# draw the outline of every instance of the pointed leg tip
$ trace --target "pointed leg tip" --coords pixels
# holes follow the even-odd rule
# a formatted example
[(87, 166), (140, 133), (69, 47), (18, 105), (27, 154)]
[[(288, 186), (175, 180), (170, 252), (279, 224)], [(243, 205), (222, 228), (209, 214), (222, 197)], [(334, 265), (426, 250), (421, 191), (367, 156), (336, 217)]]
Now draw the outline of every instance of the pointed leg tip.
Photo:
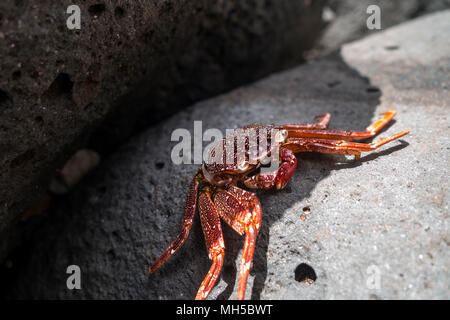
[(410, 133), (410, 132), (409, 130), (405, 130), (403, 131), (402, 131), (398, 133), (395, 135), (393, 135), (397, 138), (396, 139), (406, 135)]
[(148, 270), (148, 274), (151, 274), (155, 272), (161, 265), (159, 265), (156, 261)]
[(204, 292), (198, 292), (195, 298), (195, 300), (205, 300), (206, 298), (206, 294), (205, 296)]

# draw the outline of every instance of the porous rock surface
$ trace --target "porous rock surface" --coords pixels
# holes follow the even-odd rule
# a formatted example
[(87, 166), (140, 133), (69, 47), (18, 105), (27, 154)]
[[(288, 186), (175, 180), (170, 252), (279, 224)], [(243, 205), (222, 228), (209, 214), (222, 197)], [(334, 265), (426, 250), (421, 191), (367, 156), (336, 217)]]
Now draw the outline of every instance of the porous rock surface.
[[(450, 59), (449, 35), (450, 10), (411, 21), (343, 47), (340, 53), (272, 76), (224, 95), (198, 103), (140, 134), (107, 159), (101, 168), (81, 184), (77, 190), (61, 200), (51, 213), (41, 218), (43, 227), (33, 235), (33, 245), (28, 248), (23, 263), (13, 264), (14, 278), (10, 284), (8, 296), (21, 298), (192, 299), (210, 266), (198, 215), (185, 246), (159, 270), (150, 276), (146, 270), (179, 232), (188, 185), (199, 165), (173, 165), (170, 152), (177, 142), (171, 142), (171, 133), (178, 128), (186, 128), (193, 134), (193, 122), (201, 119), (203, 128), (235, 128), (253, 122), (286, 123), (311, 121), (316, 114), (331, 112), (330, 128), (362, 130), (378, 118), (380, 112), (392, 109), (399, 111), (394, 122), (381, 133), (382, 137), (404, 130), (411, 130), (410, 134), (375, 151), (365, 154), (357, 161), (339, 155), (299, 154), (299, 168), (283, 191), (258, 191), (263, 210), (262, 228), (258, 237), (253, 265), (247, 288), (246, 299), (399, 299), (449, 298), (449, 209), (449, 133), (448, 122), (450, 97), (448, 91)], [(238, 269), (243, 239), (223, 223), (226, 246), (225, 265), (217, 284), (210, 295), (211, 299), (236, 299)], [(82, 273), (82, 290), (66, 289), (66, 267), (73, 264), (78, 265)], [(315, 282), (300, 281), (315, 274)]]
[(81, 29), (69, 30), (65, 23), (70, 15), (66, 11), (73, 1), (48, 0), (44, 1), (0, 1), (0, 261), (4, 261), (7, 253), (20, 242), (20, 235), (26, 232), (18, 222), (21, 216), (42, 197), (54, 174), (76, 150), (87, 146), (103, 154), (110, 152), (137, 130), (156, 122), (194, 101), (214, 95), (297, 63), (302, 59), (301, 52), (311, 47), (320, 30), (322, 1), (309, 2), (288, 0), (220, 1), (201, 0), (197, 1), (131, 1), (89, 0), (76, 3), (80, 7)]

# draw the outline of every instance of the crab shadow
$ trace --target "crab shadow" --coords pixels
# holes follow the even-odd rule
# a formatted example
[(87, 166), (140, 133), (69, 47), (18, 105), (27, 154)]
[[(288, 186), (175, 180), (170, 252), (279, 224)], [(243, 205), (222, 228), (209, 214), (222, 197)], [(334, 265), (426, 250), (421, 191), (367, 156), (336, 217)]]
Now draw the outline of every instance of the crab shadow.
[[(261, 228), (257, 239), (252, 269), (250, 273), (254, 278), (252, 287), (246, 289), (251, 291), (251, 300), (260, 300), (261, 296), (267, 277), (267, 273), (268, 269), (267, 264), (268, 259), (267, 255), (268, 251), (270, 236), (270, 230), (273, 224), (281, 218), (284, 212), (292, 206), (292, 202), (282, 200), (294, 192), (298, 196), (296, 201), (301, 201), (308, 198), (318, 181), (326, 178), (331, 172), (336, 170), (351, 169), (360, 166), (366, 162), (372, 161), (379, 157), (383, 157), (407, 147), (409, 144), (403, 140), (399, 140), (399, 144), (390, 147), (381, 151), (376, 151), (366, 155), (357, 160), (350, 159), (343, 156), (316, 154), (301, 154), (297, 156), (300, 166), (294, 175), (301, 178), (304, 183), (300, 184), (297, 183), (295, 187), (287, 185), (283, 190), (278, 191), (274, 190), (258, 191), (257, 194), (262, 204), (263, 214)], [(243, 244), (243, 237), (239, 236), (229, 227), (225, 226), (223, 231), (225, 240), (227, 246), (225, 262), (221, 277), (227, 286), (217, 297), (218, 300), (225, 300), (229, 299), (234, 291), (239, 270), (239, 258)], [(278, 197), (277, 208), (275, 211), (267, 212), (264, 208), (266, 203), (271, 201), (273, 197)], [(309, 171), (302, 169), (302, 163), (307, 163), (306, 167), (314, 169)], [(294, 269), (292, 275), (292, 280), (295, 280)], [(299, 265), (304, 262), (306, 261), (299, 261)]]
[[(310, 154), (306, 153), (297, 154), (299, 166), (294, 174), (293, 178), (283, 190), (272, 190), (256, 191), (262, 205), (263, 214), (261, 228), (257, 238), (252, 268), (250, 273), (254, 278), (251, 286), (247, 285), (247, 291), (251, 290), (251, 300), (260, 300), (268, 274), (268, 251), (270, 239), (270, 231), (274, 223), (278, 221), (289, 208), (293, 205), (292, 201), (283, 199), (292, 198), (290, 194), (295, 193), (295, 202), (300, 202), (308, 198), (319, 182), (329, 176), (332, 171), (352, 169), (380, 157), (387, 156), (408, 146), (407, 141), (399, 140), (395, 143), (385, 147), (378, 151), (373, 151), (364, 155), (360, 159), (354, 160), (342, 155), (330, 155), (314, 153)], [(365, 89), (370, 95), (363, 113), (358, 110), (354, 110), (344, 117), (339, 115), (348, 113), (348, 107), (339, 103), (332, 112), (330, 127), (342, 130), (342, 124), (346, 129), (363, 130), (372, 122), (375, 115), (375, 109), (379, 106), (382, 93), (380, 89), (370, 84), (367, 78), (363, 77), (355, 70), (346, 65), (339, 56), (342, 67), (359, 79), (361, 87)], [(239, 273), (240, 256), (244, 239), (224, 223), (224, 237), (226, 244), (225, 260), (221, 278), (226, 283), (226, 287), (215, 297), (219, 300), (230, 299), (237, 285), (237, 277)], [(396, 120), (391, 120), (374, 138), (358, 141), (368, 143), (379, 138), (382, 133), (388, 130), (395, 124)], [(265, 208), (267, 203), (273, 203), (273, 197), (277, 197), (276, 210), (268, 212)], [(362, 127), (356, 128), (348, 128), (347, 122), (357, 122)], [(292, 270), (292, 281), (295, 281), (295, 270)], [(328, 86), (332, 89), (337, 83), (333, 81), (333, 86)], [(298, 261), (300, 265), (306, 261)], [(297, 180), (294, 186), (292, 180)]]

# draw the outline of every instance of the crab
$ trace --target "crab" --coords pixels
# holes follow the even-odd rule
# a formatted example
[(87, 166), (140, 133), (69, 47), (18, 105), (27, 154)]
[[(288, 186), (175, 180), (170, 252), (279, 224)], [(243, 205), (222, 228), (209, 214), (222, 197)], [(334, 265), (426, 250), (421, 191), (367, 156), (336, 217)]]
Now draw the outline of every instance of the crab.
[[(387, 143), (406, 135), (410, 131), (403, 131), (373, 143), (359, 143), (347, 141), (370, 138), (376, 135), (396, 114), (395, 110), (383, 112), (381, 118), (362, 131), (340, 130), (326, 129), (330, 119), (329, 112), (315, 117), (319, 121), (315, 123), (284, 125), (252, 124), (236, 130), (231, 134), (213, 144), (206, 154), (202, 165), (190, 184), (186, 202), (181, 230), (176, 238), (150, 268), (148, 273), (153, 273), (167, 261), (185, 243), (192, 225), (197, 204), (209, 258), (212, 260), (212, 264), (197, 293), (195, 300), (206, 299), (219, 276), (224, 262), (225, 248), (220, 218), (237, 232), (245, 237), (240, 266), (238, 289), (238, 300), (244, 299), (247, 281), (252, 262), (256, 239), (261, 225), (262, 211), (260, 202), (255, 193), (246, 189), (283, 189), (293, 175), (298, 163), (294, 154), (302, 152), (316, 152), (334, 154), (354, 155), (357, 160), (361, 153), (374, 150)], [(274, 169), (267, 168), (267, 163), (272, 164), (277, 163)], [(238, 141), (243, 141), (242, 145), (238, 147)]]

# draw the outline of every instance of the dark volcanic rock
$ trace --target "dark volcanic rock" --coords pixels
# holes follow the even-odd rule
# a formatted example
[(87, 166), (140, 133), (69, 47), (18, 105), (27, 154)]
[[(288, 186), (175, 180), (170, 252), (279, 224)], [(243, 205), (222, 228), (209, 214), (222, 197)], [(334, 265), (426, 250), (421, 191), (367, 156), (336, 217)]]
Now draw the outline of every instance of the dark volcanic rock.
[(79, 4), (81, 11), (81, 30), (69, 30), (66, 26), (67, 8), (73, 1), (1, 1), (0, 7), (0, 261), (3, 261), (9, 248), (16, 243), (23, 226), (17, 226), (18, 218), (42, 197), (52, 176), (78, 148), (88, 146), (102, 153), (107, 153), (137, 130), (157, 121), (196, 100), (210, 96), (299, 62), (303, 51), (311, 46), (319, 31), (323, 1), (306, 2), (293, 0), (217, 1), (83, 1)]
[[(173, 165), (170, 156), (175, 142), (171, 142), (171, 133), (179, 127), (192, 131), (193, 121), (203, 120), (203, 128), (234, 128), (250, 123), (286, 123), (311, 121), (316, 114), (331, 112), (330, 128), (362, 130), (379, 117), (380, 112), (392, 109), (399, 111), (396, 118), (375, 140), (408, 129), (410, 134), (373, 152), (365, 153), (358, 162), (341, 156), (317, 154), (298, 154), (299, 166), (286, 188), (277, 192), (259, 192), (263, 213), (261, 230), (257, 240), (254, 260), (245, 298), (278, 299), (449, 299), (448, 243), (449, 169), (448, 163), (449, 73), (449, 11), (414, 20), (345, 46), (341, 52), (343, 61), (337, 55), (298, 67), (221, 96), (193, 105), (129, 141), (103, 163), (102, 167), (86, 180), (71, 194), (63, 198), (49, 215), (41, 217), (43, 226), (33, 237), (32, 245), (23, 252), (23, 260), (13, 260), (9, 285), (5, 295), (10, 298), (76, 298), (193, 299), (210, 265), (197, 215), (185, 246), (153, 275), (147, 275), (148, 268), (179, 232), (187, 188), (197, 169), (198, 165)], [(224, 268), (209, 298), (236, 298), (238, 269), (243, 239), (223, 223), (226, 250)], [(73, 263), (81, 268), (81, 290), (68, 290), (66, 268)], [(379, 276), (378, 284), (370, 279)]]

